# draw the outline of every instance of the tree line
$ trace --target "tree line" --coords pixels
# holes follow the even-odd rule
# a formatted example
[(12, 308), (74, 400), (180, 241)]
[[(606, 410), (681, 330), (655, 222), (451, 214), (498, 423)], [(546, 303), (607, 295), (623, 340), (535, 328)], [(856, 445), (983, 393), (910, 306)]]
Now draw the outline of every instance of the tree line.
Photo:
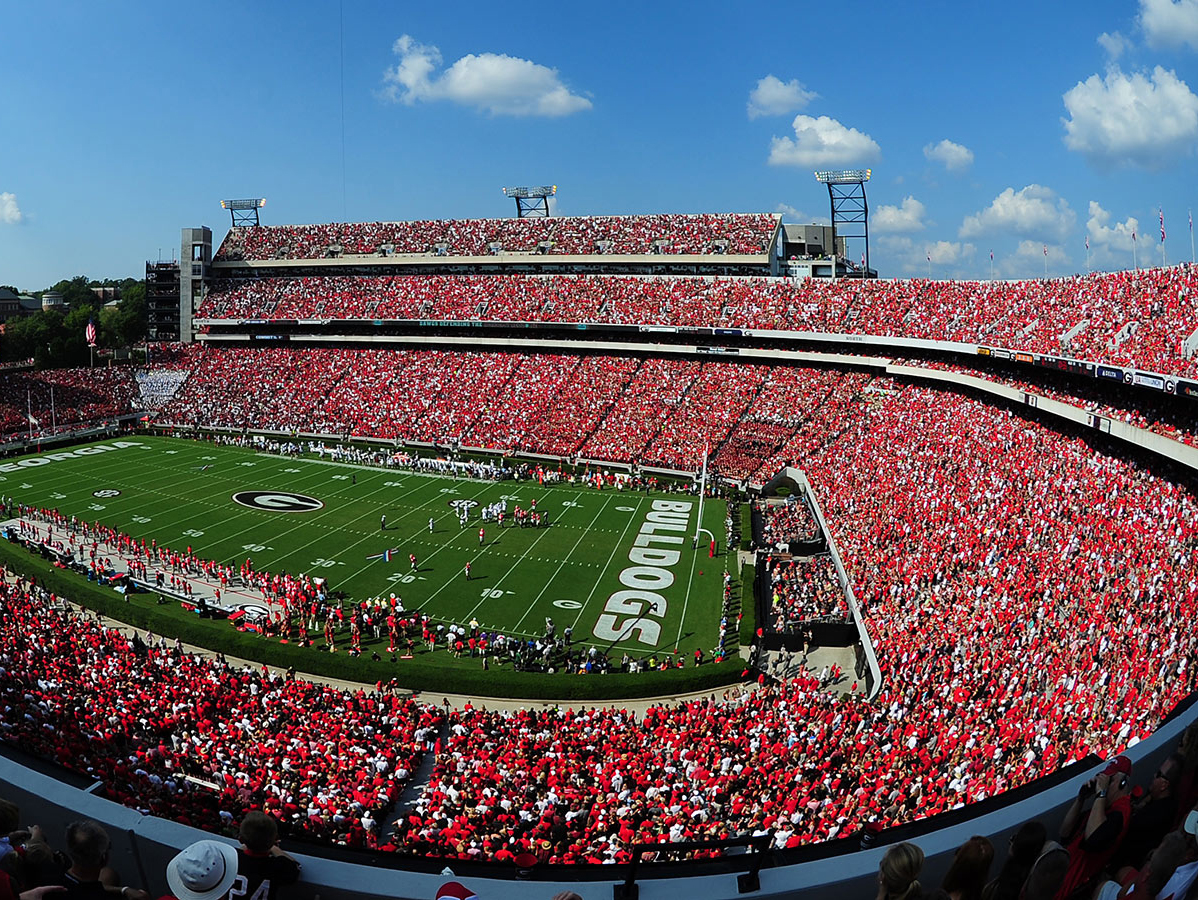
[[(89, 319), (94, 322), (97, 332), (96, 347), (114, 349), (129, 348), (145, 340), (147, 329), (146, 292), (144, 281), (132, 278), (96, 280), (81, 275), (60, 282), (33, 295), (39, 298), (46, 292), (55, 291), (63, 295), (64, 308), (40, 309), (29, 316), (12, 318), (5, 323), (3, 336), (0, 340), (0, 355), (5, 360), (33, 358), (38, 367), (62, 367), (88, 364), (90, 354), (84, 334)], [(92, 291), (94, 287), (115, 287), (119, 289), (119, 303), (109, 307)]]

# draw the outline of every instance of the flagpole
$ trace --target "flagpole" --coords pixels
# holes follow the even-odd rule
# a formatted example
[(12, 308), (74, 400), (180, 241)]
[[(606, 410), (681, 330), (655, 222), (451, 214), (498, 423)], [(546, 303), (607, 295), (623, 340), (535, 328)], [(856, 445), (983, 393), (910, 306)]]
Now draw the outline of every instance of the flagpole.
[(1163, 215), (1163, 207), (1158, 207), (1158, 210), (1160, 218), (1161, 240), (1162, 260), (1162, 268), (1167, 267), (1166, 254), (1166, 233)]
[(52, 420), (52, 431), (56, 433), (56, 413), (54, 397), (54, 389), (52, 384), (50, 388)]
[(709, 444), (705, 442), (704, 453), (701, 472), (698, 512), (698, 519), (696, 525), (696, 529), (693, 540), (694, 545), (697, 549), (699, 536), (702, 530), (702, 517), (707, 471), (707, 461), (709, 450)]
[(1138, 263), (1137, 244), (1135, 232), (1133, 230), (1132, 234), (1133, 250), (1133, 265), (1135, 270), (1138, 271)]
[(1189, 227), (1191, 242), (1191, 263), (1194, 264), (1195, 262), (1194, 235), (1192, 215), (1192, 209), (1189, 214)]
[(33, 438), (33, 421), (31, 406), (31, 390), (27, 388), (27, 420), (29, 432), (29, 438), (31, 442)]

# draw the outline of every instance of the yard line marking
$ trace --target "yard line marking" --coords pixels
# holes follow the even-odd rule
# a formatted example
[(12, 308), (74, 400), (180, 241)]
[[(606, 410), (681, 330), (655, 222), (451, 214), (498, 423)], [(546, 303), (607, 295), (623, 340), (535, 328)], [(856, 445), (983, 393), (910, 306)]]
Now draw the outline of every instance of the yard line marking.
[(675, 643), (675, 647), (677, 647), (682, 635), (686, 622), (686, 618), (695, 570), (698, 564), (699, 556), (699, 549), (697, 543), (693, 550), (694, 555), (687, 584), (687, 589), (684, 601), (681, 619), (679, 621), (679, 628)]
[[(589, 533), (589, 529), (584, 531), (564, 557), (553, 574), (546, 582), (541, 591), (528, 606), (524, 614), (514, 627), (518, 629), (534, 607), (544, 595), (559, 574), (569, 558)], [(599, 518), (614, 497), (609, 496), (591, 521), (592, 526)]]
[[(554, 524), (541, 530), (544, 532), (534, 540), (519, 558), (496, 582), (495, 587), (497, 588), (504, 583), (508, 576), (524, 561), (537, 545), (542, 540), (549, 534), (552, 529), (560, 519), (573, 510), (581, 507), (576, 506), (574, 507), (568, 507), (554, 520)], [(430, 602), (443, 590), (452, 582), (448, 582), (426, 600), (425, 606)], [(469, 621), (474, 614), (482, 605), (481, 600), (462, 621)], [(504, 630), (514, 630), (519, 624), (519, 623), (511, 629)], [(519, 621), (523, 622), (523, 618)]]
[[(466, 534), (471, 534), (471, 529), (461, 529), (458, 534), (441, 544), (423, 560), (418, 560), (418, 564), (433, 559), (441, 552), (451, 546), (456, 539)], [(400, 582), (402, 578), (386, 579), (383, 591), (387, 592), (396, 582)], [(344, 581), (348, 581), (370, 568), (370, 562)], [(470, 497), (470, 499), (476, 499), (485, 492), (487, 484), (484, 484), (482, 490)], [(410, 538), (409, 540), (422, 544), (428, 542), (419, 538)], [(404, 496), (418, 489), (422, 489), (427, 486), (423, 484), (405, 493)], [(427, 506), (413, 507), (413, 511), (418, 510), (427, 511)], [(361, 541), (357, 542), (353, 546), (363, 543), (370, 538), (365, 538)], [(452, 577), (446, 581), (446, 586), (454, 580)], [(405, 517), (401, 516), (401, 521)], [(405, 576), (410, 573), (404, 573)]]
[(622, 548), (629, 529), (638, 520), (636, 514), (647, 497), (637, 498), (637, 505), (633, 514), (629, 516), (628, 521), (621, 534), (620, 538), (615, 544), (608, 560), (604, 565), (591, 590), (579, 611), (571, 627), (573, 632), (599, 586), (618, 551)]

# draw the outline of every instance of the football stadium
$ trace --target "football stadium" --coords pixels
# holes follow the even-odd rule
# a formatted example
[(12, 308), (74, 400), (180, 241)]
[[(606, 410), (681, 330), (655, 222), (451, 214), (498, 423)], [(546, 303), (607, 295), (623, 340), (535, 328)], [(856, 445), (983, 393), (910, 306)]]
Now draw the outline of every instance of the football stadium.
[[(1059, 816), (1106, 758), (1168, 773), (1193, 772), (1194, 466), (1194, 269), (1188, 265), (1063, 280), (960, 283), (796, 276), (777, 269), (789, 252), (787, 228), (772, 215), (657, 216), (234, 227), (213, 253), (207, 229), (184, 229), (181, 258), (204, 259), (190, 340), (152, 344), (144, 366), (5, 372), (5, 451), (5, 736), (28, 768), (6, 779), (22, 806), (63, 803), (120, 828), (140, 856), (170, 855), (193, 829), (221, 835), (253, 809), (269, 811), (317, 884), (346, 883), (342, 866), (363, 867), (361, 894), (431, 896), (446, 867), (481, 895), (514, 896), (531, 880), (617, 897), (677, 890), (680, 878), (711, 896), (804, 894), (825, 883), (873, 880), (883, 848), (914, 842), (946, 869), (965, 829), (997, 844), (1030, 821)], [(1084, 318), (1099, 297), (1119, 337)]]
[[(974, 151), (951, 140), (910, 142), (920, 165), (874, 178), (888, 160), (871, 136), (830, 118), (834, 86), (766, 76), (734, 103), (745, 122), (792, 116), (793, 135), (771, 137), (768, 165), (798, 167), (822, 209), (815, 217), (740, 185), (724, 130), (702, 118), (725, 99), (696, 67), (689, 154), (703, 157), (708, 183), (657, 192), (648, 175), (581, 155), (617, 133), (655, 166), (692, 173), (694, 161), (662, 153), (647, 118), (601, 119), (602, 99), (532, 59), (472, 50), (445, 64), (440, 49), (403, 32), (372, 101), (403, 113), (450, 108), (383, 131), (346, 115), (345, 81), (361, 86), (343, 5), (317, 29), (341, 40), (335, 65), (301, 39), (302, 63), (247, 65), (260, 49), (238, 38), (237, 88), (212, 105), (165, 183), (121, 197), (128, 210), (170, 210), (172, 246), (121, 286), (78, 278), (35, 296), (0, 287), (0, 898), (586, 900), (876, 897), (880, 900), (1198, 900), (1198, 264), (1166, 248), (1166, 203), (1123, 223), (1091, 199), (1082, 266), (1062, 249), (1079, 221), (1063, 195), (1025, 179), (965, 217), (951, 241), (919, 196), (975, 191)], [(1186, 0), (1142, 0), (1134, 26), (1098, 37), (1108, 68), (1065, 93), (1064, 148), (1138, 191), (1198, 146), (1198, 99), (1170, 68), (1122, 71), (1119, 60), (1198, 51), (1198, 8)], [(462, 135), (499, 157), (560, 158), (575, 184), (507, 185), (480, 217), (449, 185), (475, 183)], [(0, 276), (8, 280), (54, 213), (0, 190)], [(248, 180), (236, 157), (263, 151), (262, 192), (292, 190), (283, 218), (263, 197), (209, 192)], [(376, 168), (365, 151), (388, 135), (434, 144), (436, 165), (412, 177), (406, 144)], [(340, 204), (326, 197), (334, 168), (333, 84), (340, 90)], [(328, 132), (271, 143), (277, 118)], [(126, 240), (98, 227), (68, 255)], [(269, 35), (307, 32), (303, 3)], [(1005, 231), (1015, 249), (997, 261), (981, 240)], [(213, 136), (225, 141), (215, 174), (198, 163)], [(593, 111), (602, 128), (567, 133), (566, 118)], [(134, 284), (144, 304), (135, 323), (117, 294)], [(673, 61), (667, 41), (635, 94)], [(347, 201), (347, 183), (365, 185), (374, 205)], [(393, 176), (414, 201), (391, 208)], [(130, 173), (105, 155), (114, 186)], [(966, 114), (946, 99), (933, 119)], [(662, 128), (679, 126), (656, 98)]]

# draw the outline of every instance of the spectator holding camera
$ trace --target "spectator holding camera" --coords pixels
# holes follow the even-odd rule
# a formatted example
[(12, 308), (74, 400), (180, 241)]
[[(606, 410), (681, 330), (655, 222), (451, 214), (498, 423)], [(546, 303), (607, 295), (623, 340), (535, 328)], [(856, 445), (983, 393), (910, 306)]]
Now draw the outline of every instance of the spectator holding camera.
[(1127, 757), (1120, 755), (1110, 761), (1098, 775), (1084, 783), (1066, 814), (1061, 829), (1061, 838), (1069, 852), (1070, 864), (1064, 881), (1056, 894), (1056, 900), (1064, 900), (1076, 896), (1085, 896), (1091, 882), (1104, 868), (1118, 850), (1127, 832), (1131, 819), (1131, 763)]

